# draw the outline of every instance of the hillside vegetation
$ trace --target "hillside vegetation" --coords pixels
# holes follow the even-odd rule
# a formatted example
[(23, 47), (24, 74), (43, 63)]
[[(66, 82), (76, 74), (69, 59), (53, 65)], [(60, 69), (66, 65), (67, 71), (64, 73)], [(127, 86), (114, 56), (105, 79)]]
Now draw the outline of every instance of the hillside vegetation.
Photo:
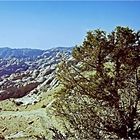
[(72, 137), (75, 139), (87, 140), (98, 139), (140, 139), (140, 72), (140, 33), (132, 30), (127, 27), (117, 27), (114, 31), (108, 34), (104, 31), (98, 30), (88, 32), (86, 38), (81, 46), (76, 46), (72, 53), (73, 58), (76, 63), (71, 63), (65, 59), (59, 64), (58, 75), (59, 79), (66, 89), (59, 97), (55, 104), (57, 115), (63, 117), (70, 122), (70, 126), (73, 130), (68, 129), (67, 137)]
[[(108, 34), (104, 31), (98, 30), (88, 32), (83, 43), (79, 46), (77, 46), (73, 49), (71, 58), (62, 54), (61, 62), (59, 56), (59, 64), (55, 62), (55, 70), (53, 70), (53, 79), (58, 82), (54, 83), (52, 79), (50, 83), (43, 84), (42, 88), (36, 87), (39, 88), (39, 92), (35, 93), (28, 93), (30, 98), (35, 95), (38, 97), (36, 101), (26, 104), (26, 96), (18, 99), (7, 99), (0, 102), (1, 111), (0, 112), (0, 127), (1, 139), (3, 135), (6, 139), (35, 140), (43, 139), (56, 140), (83, 140), (106, 139), (140, 139), (140, 33), (133, 30), (127, 27), (116, 27), (115, 30)], [(48, 74), (46, 74), (45, 80), (48, 80)], [(41, 57), (41, 62), (44, 62), (45, 56), (42, 61)], [(53, 59), (52, 64), (56, 60)], [(44, 71), (46, 67), (42, 67)]]

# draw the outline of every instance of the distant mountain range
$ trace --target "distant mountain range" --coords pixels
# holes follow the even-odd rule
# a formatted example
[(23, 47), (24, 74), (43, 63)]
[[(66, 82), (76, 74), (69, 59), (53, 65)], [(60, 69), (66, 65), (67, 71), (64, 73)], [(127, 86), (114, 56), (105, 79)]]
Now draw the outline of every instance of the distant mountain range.
[(9, 59), (13, 58), (22, 59), (28, 59), (26, 58), (31, 59), (35, 59), (40, 56), (46, 53), (47, 52), (49, 52), (48, 55), (52, 55), (50, 54), (53, 53), (55, 51), (61, 51), (59, 52), (67, 51), (71, 51), (72, 49), (72, 47), (67, 47), (69, 48), (63, 47), (59, 47), (51, 49), (46, 50), (36, 49), (25, 48), (21, 49), (13, 49), (6, 47), (2, 48), (0, 48), (0, 58), (3, 59)]
[(47, 49), (49, 50), (29, 49), (18, 49), (4, 48), (0, 48), (0, 100), (3, 100), (11, 98), (19, 98), (29, 94), (30, 93), (39, 92), (45, 86), (47, 86), (47, 88), (51, 88), (56, 85), (57, 81), (55, 78), (55, 69), (57, 65), (61, 60), (61, 54), (64, 53), (68, 57), (72, 56), (71, 55), (72, 47), (67, 48), (63, 47), (57, 47), (59, 48)]

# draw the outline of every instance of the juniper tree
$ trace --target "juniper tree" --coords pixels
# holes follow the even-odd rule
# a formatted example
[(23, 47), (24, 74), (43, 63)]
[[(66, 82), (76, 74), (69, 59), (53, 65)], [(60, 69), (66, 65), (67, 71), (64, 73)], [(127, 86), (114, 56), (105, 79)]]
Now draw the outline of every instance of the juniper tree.
[[(131, 139), (136, 138), (140, 139), (140, 116), (139, 112), (140, 106), (139, 99), (140, 101), (140, 33), (132, 30), (127, 27), (117, 27), (114, 31), (109, 34), (101, 30), (89, 31), (86, 37), (81, 46), (77, 46), (73, 49), (72, 56), (74, 60), (73, 62), (64, 59), (59, 65), (57, 75), (60, 82), (64, 85), (65, 89), (56, 102), (55, 106), (57, 109), (57, 115), (64, 117), (68, 120), (70, 124), (70, 128), (66, 128), (70, 135), (76, 139), (93, 139), (116, 138), (120, 138)], [(70, 131), (71, 127), (74, 131)]]

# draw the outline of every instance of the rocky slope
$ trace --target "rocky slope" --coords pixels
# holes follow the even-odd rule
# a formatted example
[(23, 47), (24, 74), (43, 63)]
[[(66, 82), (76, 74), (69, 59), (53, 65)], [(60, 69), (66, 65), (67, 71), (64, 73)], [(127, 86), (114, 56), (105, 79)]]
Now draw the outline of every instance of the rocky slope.
[[(33, 103), (37, 101), (37, 95), (44, 87), (48, 89), (50, 89), (55, 86), (57, 85), (57, 81), (55, 77), (55, 69), (58, 63), (60, 62), (62, 53), (65, 53), (65, 55), (69, 56), (72, 48), (68, 48), (58, 47), (60, 48), (56, 48), (47, 50), (17, 49), (1, 48), (0, 51), (0, 58), (1, 56), (0, 63), (0, 100), (3, 100), (11, 98), (20, 98), (26, 96), (26, 104), (27, 104), (29, 100), (32, 104)], [(27, 100), (27, 96), (28, 98), (30, 95), (30, 99)], [(20, 99), (15, 100), (19, 102)]]
[(61, 92), (61, 87), (55, 77), (55, 70), (57, 65), (61, 60), (61, 54), (64, 53), (66, 57), (70, 57), (72, 48), (66, 48), (60, 47), (57, 48), (46, 50), (18, 49), (0, 48), (0, 123), (0, 139), (4, 139), (4, 136), (8, 140), (12, 139), (16, 140), (28, 140), (32, 139), (33, 140), (44, 139), (44, 137), (48, 139), (52, 139), (53, 135), (52, 131), (49, 130), (49, 128), (54, 127), (63, 129), (61, 123), (61, 119), (53, 116), (51, 108), (52, 103), (55, 101), (55, 93)]

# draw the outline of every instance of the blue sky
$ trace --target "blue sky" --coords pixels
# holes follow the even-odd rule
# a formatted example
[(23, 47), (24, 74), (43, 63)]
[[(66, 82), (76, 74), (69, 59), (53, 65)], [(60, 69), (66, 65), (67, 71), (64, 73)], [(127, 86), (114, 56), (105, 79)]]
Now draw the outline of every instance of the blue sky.
[(140, 1), (126, 1), (122, 2), (122, 1), (115, 2), (111, 1), (106, 2), (102, 2), (88, 1), (90, 2), (82, 1), (63, 1), (65, 2), (56, 1), (48, 2), (50, 1), (34, 2), (30, 2), (26, 1), (22, 2), (18, 2), (0, 2), (0, 47), (23, 48), (35, 48), (46, 49), (54, 47), (63, 46), (67, 47), (74, 46), (82, 42), (88, 30), (93, 30), (99, 28), (108, 31), (112, 31), (115, 27), (119, 25), (124, 26), (128, 26), (136, 30), (140, 29)]

